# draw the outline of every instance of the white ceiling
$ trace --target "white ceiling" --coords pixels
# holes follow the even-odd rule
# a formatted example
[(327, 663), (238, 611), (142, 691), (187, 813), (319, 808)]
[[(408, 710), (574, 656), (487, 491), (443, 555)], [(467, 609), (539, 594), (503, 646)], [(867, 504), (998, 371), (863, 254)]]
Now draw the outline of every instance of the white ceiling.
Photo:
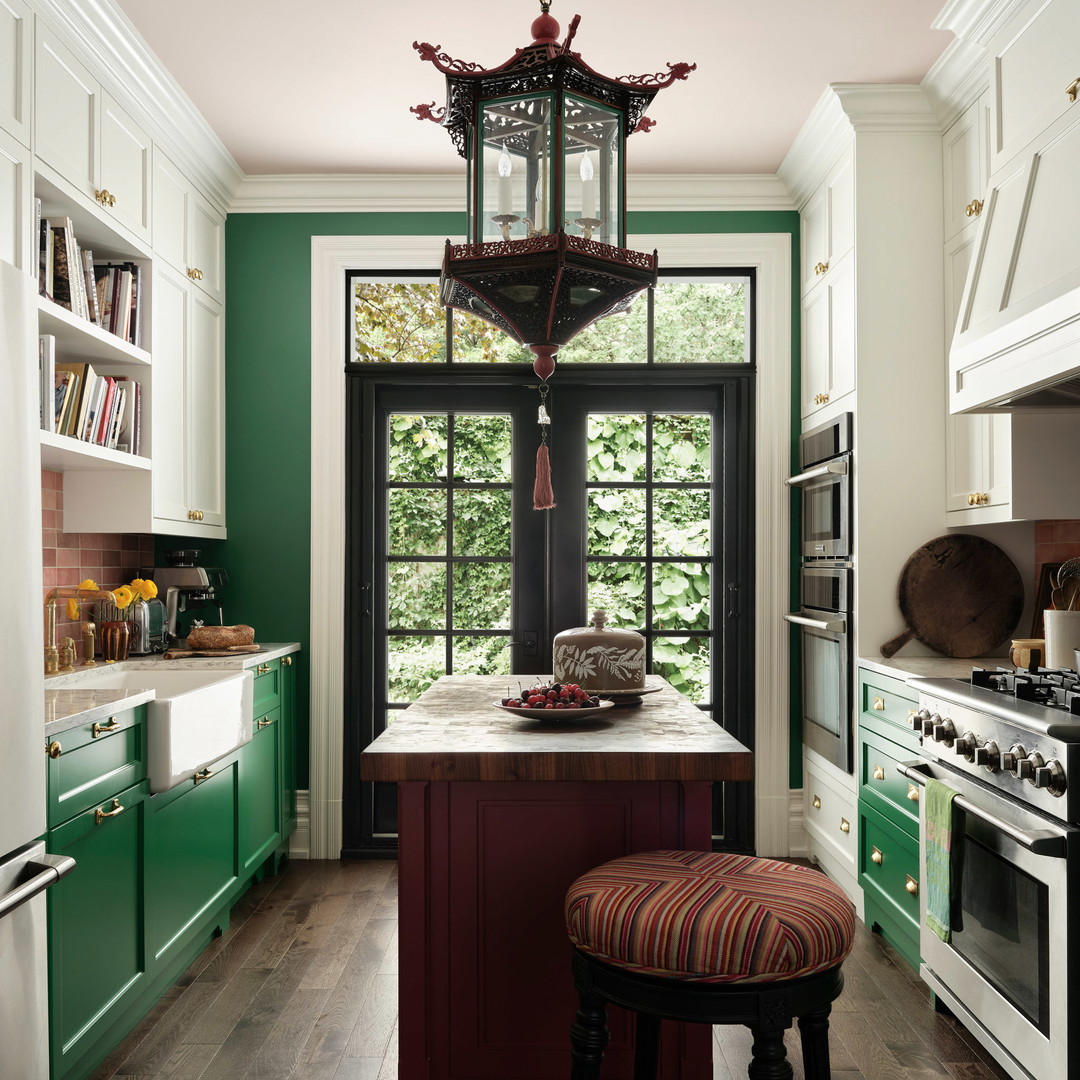
[[(304, 0), (183, 0), (115, 0), (249, 175), (308, 173), (450, 173), (460, 162), (445, 131), (409, 113), (412, 104), (444, 101), (444, 77), (411, 48), (413, 40), (439, 45), (454, 58), (497, 66), (530, 41), (529, 26), (540, 8), (536, 0)], [(592, 67), (609, 77), (664, 72), (668, 61), (697, 62), (689, 79), (660, 92), (647, 113), (658, 123), (652, 133), (635, 135), (628, 146), (628, 168), (635, 173), (748, 174), (774, 172), (815, 102), (830, 82), (918, 82), (952, 39), (951, 33), (929, 29), (944, 0), (553, 0), (552, 13), (566, 30), (575, 12), (583, 17), (573, 46)]]

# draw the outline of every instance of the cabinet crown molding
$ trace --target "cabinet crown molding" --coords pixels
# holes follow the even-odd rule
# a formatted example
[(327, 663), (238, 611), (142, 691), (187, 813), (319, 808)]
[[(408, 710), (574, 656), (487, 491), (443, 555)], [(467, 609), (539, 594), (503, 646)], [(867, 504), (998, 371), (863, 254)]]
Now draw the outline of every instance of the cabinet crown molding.
[(984, 47), (997, 32), (1028, 0), (949, 0), (931, 24), (932, 29), (943, 29), (953, 32), (958, 40), (970, 40)]

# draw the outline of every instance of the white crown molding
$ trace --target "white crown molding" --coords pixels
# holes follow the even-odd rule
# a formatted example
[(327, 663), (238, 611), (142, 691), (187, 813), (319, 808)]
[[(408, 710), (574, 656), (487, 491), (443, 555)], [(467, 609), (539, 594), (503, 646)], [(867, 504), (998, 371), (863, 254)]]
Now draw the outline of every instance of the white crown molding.
[(98, 77), (111, 84), (108, 88), (140, 124), (225, 212), (243, 175), (235, 160), (172, 76), (164, 68), (125, 15), (109, 0), (37, 0), (38, 6), (54, 28), (78, 52), (90, 60)]
[(934, 29), (943, 29), (953, 32), (958, 40), (969, 40), (985, 47), (1007, 21), (1011, 19), (1029, 0), (949, 0), (930, 26)]
[(908, 84), (835, 84), (828, 87), (811, 112), (777, 171), (777, 175), (791, 191), (796, 207), (800, 209), (850, 142), (854, 134), (869, 132), (890, 133), (941, 132), (941, 122), (920, 86)]
[[(463, 174), (355, 175), (294, 174), (244, 177), (229, 208), (230, 213), (361, 212), (461, 212), (465, 206), (465, 179)], [(627, 177), (627, 205), (629, 211), (753, 211), (794, 210), (794, 204), (783, 182), (776, 175), (685, 175), (647, 174)]]
[[(791, 289), (791, 239), (788, 233), (633, 235), (628, 241), (638, 249), (658, 248), (662, 257), (679, 266), (736, 266), (757, 268), (757, 380), (755, 436), (755, 506), (757, 539), (754, 634), (757, 668), (776, 673), (757, 685), (755, 708), (757, 853), (784, 857), (789, 849), (789, 634), (779, 615), (788, 601), (789, 501), (783, 481), (790, 471)], [(347, 325), (345, 271), (410, 269), (429, 264), (431, 251), (443, 242), (440, 236), (351, 236), (313, 236), (311, 242), (311, 597), (322, 597), (339, 590), (344, 571), (345, 382), (342, 327)], [(336, 858), (340, 855), (344, 709), (340, 609), (312, 600), (308, 662), (310, 666), (310, 855), (315, 858)]]

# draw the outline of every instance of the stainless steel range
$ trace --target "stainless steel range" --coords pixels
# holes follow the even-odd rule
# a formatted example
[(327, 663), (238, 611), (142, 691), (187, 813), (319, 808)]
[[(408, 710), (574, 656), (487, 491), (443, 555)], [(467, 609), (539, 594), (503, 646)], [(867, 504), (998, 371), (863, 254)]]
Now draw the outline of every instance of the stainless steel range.
[[(954, 898), (951, 939), (947, 944), (927, 928), (924, 889), (920, 925), (921, 973), (934, 992), (973, 1032), (1016, 1080), (1063, 1080), (1080, 1076), (1080, 1017), (1071, 1016), (1070, 1000), (1069, 973), (1080, 951), (1080, 932), (1072, 933), (1080, 905), (1080, 677), (1073, 671), (974, 670), (970, 680), (914, 679), (908, 684), (918, 691), (920, 709), (911, 719), (922, 744), (922, 758), (899, 767), (917, 786), (933, 776), (957, 791), (953, 844)], [(921, 843), (922, 878), (926, 880), (925, 843)], [(919, 825), (925, 839), (925, 813)]]

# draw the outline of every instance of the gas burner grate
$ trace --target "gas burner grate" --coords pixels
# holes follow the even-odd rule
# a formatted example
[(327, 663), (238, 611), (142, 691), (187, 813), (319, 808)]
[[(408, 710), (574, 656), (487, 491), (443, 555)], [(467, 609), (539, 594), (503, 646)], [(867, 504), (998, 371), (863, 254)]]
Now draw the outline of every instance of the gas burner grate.
[(1038, 669), (1034, 671), (1004, 668), (992, 669), (972, 668), (970, 685), (1012, 696), (1019, 700), (1040, 704), (1053, 708), (1067, 709), (1075, 715), (1080, 715), (1080, 674), (1068, 669)]

